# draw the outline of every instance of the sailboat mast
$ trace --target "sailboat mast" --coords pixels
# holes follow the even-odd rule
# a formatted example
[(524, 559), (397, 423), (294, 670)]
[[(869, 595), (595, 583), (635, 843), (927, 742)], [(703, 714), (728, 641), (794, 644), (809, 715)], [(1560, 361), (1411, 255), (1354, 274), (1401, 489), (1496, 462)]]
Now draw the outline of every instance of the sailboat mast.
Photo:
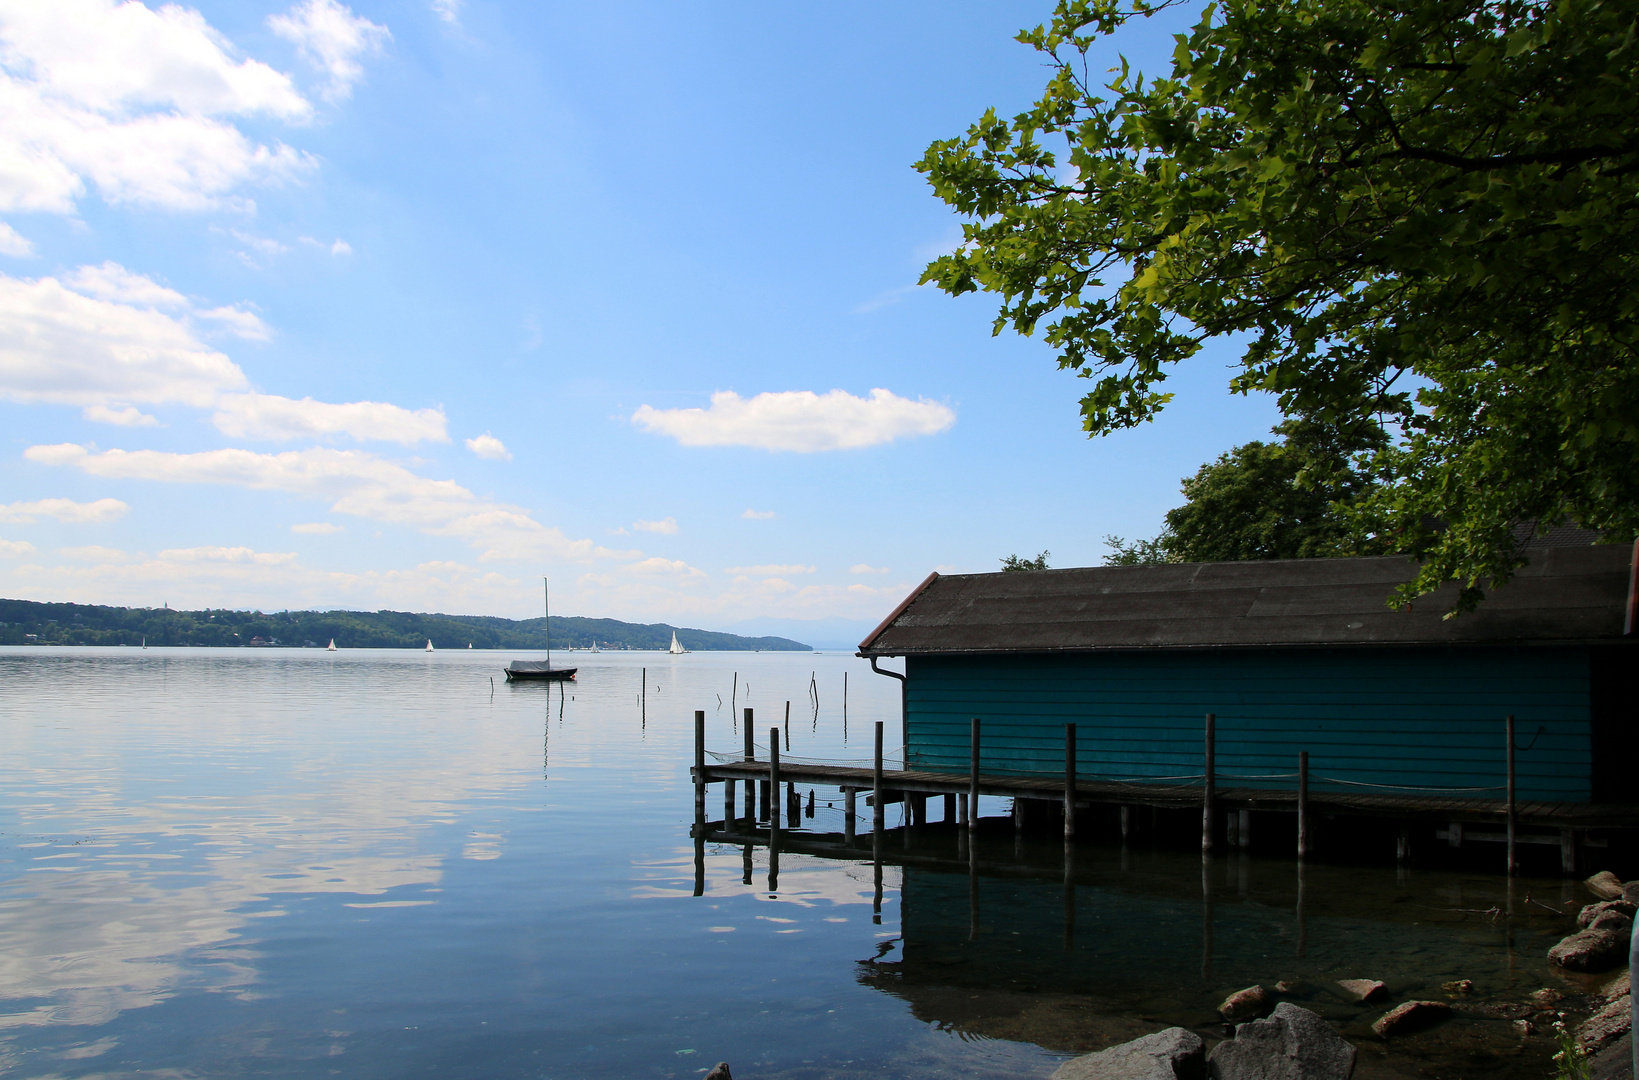
[(546, 620), (545, 625), (546, 646), (548, 670), (550, 670), (550, 638), (549, 615), (550, 608), (549, 601), (549, 586), (548, 579), (543, 576), (543, 602)]

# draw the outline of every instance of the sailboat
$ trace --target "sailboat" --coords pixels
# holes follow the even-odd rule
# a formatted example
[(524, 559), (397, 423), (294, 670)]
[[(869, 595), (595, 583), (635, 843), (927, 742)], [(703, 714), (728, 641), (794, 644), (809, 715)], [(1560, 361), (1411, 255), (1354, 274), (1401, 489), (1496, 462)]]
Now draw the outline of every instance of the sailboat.
[(511, 661), (504, 671), (508, 681), (519, 680), (547, 680), (562, 681), (574, 679), (578, 668), (553, 669), (551, 665), (550, 649), (549, 608), (549, 582), (543, 577), (543, 603), (546, 614), (546, 623), (545, 627), (547, 659), (543, 661)]
[(145, 636), (143, 636), (141, 643), (141, 648), (147, 649)]
[(430, 639), (428, 639), (425, 647), (424, 651), (430, 653), (435, 652), (434, 647)]
[(338, 651), (334, 639), (330, 639), (326, 652), (334, 652)]
[(675, 630), (674, 630), (668, 652), (674, 655), (686, 654), (688, 651), (679, 644)]

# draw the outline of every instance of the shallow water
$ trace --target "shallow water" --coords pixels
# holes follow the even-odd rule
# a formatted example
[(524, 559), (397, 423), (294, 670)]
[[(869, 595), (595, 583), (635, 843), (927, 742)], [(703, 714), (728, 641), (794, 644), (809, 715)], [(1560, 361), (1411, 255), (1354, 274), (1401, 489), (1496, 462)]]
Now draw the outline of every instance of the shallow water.
[[(1366, 1030), (1382, 1008), (1351, 1005), (1325, 987), (1339, 977), (1383, 978), (1397, 997), (1441, 996), (1440, 982), (1468, 977), (1484, 999), (1515, 1000), (1554, 981), (1543, 955), (1568, 922), (1541, 906), (1582, 899), (1554, 880), (1507, 884), (1484, 873), (1311, 865), (1301, 883), (1289, 859), (1221, 858), (1206, 868), (1186, 851), (1083, 844), (1066, 885), (1062, 846), (1041, 838), (1018, 843), (1006, 819), (985, 822), (971, 879), (953, 829), (936, 823), (917, 831), (907, 867), (899, 832), (888, 838), (880, 910), (868, 847), (846, 860), (782, 853), (774, 892), (764, 849), (729, 844), (706, 843), (698, 883), (690, 779), (693, 709), (706, 709), (710, 747), (740, 746), (736, 708), (755, 707), (760, 744), (790, 702), (792, 754), (864, 759), (877, 719), (897, 743), (899, 686), (845, 654), (572, 654), (581, 676), (570, 688), (505, 684), (498, 673), (508, 654), (39, 648), (0, 650), (0, 1070), (14, 1076), (691, 1077), (723, 1059), (741, 1076), (1045, 1077), (1064, 1057), (1178, 1022), (1214, 1034), (1216, 1002), (1234, 988), (1289, 979), (1292, 997), (1327, 1015), (1363, 1047), (1361, 1075), (1543, 1076), (1550, 1048), (1541, 1036), (1521, 1041), (1504, 1020), (1465, 1015), (1433, 1031), (1385, 1045)], [(841, 801), (821, 790), (805, 831), (841, 831)]]

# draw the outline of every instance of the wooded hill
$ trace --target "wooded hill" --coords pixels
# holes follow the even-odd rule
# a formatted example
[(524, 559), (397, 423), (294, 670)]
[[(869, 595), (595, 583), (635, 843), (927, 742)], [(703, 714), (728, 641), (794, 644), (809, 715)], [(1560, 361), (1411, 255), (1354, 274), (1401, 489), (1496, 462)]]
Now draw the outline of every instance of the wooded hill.
[[(496, 617), (393, 612), (315, 611), (256, 612), (221, 609), (191, 611), (0, 600), (0, 644), (111, 645), (194, 646), (249, 646), (253, 643), (286, 647), (323, 647), (333, 638), (339, 648), (421, 648), (430, 639), (438, 649), (543, 649), (547, 646), (547, 619), (515, 620)], [(674, 631), (683, 647), (695, 651), (808, 651), (810, 646), (780, 637), (748, 637), (661, 624), (633, 624), (610, 619), (550, 617), (550, 638), (553, 649), (588, 647), (595, 641), (604, 649), (665, 650)]]

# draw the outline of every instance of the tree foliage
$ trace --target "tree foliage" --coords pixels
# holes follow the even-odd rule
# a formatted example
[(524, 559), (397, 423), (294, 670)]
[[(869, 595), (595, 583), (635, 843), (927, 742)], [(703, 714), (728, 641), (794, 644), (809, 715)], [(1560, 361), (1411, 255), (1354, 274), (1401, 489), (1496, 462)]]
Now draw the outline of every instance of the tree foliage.
[(1131, 19), (1161, 8), (1141, 0), (1061, 0), (1050, 22), (1018, 37), (1047, 57), (1053, 74), (1040, 101), (1009, 121), (990, 110), (961, 137), (934, 143), (919, 164), (938, 196), (968, 218), (961, 249), (930, 264), (923, 278), (952, 293), (987, 290), (1002, 300), (995, 331), (1041, 332), (1064, 366), (1094, 381), (1081, 403), (1085, 429), (1100, 435), (1146, 422), (1168, 403), (1167, 374), (1217, 337), (1242, 349), (1232, 389), (1277, 394), (1283, 411), (1346, 428), (1371, 419), (1396, 436), (1377, 456), (1384, 485), (1359, 507), (1403, 550), (1425, 561), (1407, 596), (1460, 578), (1466, 607), (1522, 563), (1512, 527), (1521, 520), (1571, 520), (1623, 537), (1639, 532), (1639, 110), (1639, 10), (1631, 0), (1240, 0), (1208, 7), (1197, 26), (1178, 38), (1171, 72), (1150, 80), (1123, 65), (1104, 87), (1089, 77), (1088, 51)]
[(1389, 545), (1373, 533), (1358, 507), (1377, 490), (1366, 459), (1385, 444), (1381, 428), (1367, 423), (1346, 432), (1302, 417), (1279, 425), (1275, 430), (1281, 441), (1255, 441), (1236, 447), (1180, 481), (1185, 504), (1166, 513), (1164, 531), (1156, 538), (1130, 543), (1118, 537), (1107, 537), (1106, 565), (1306, 558), (1382, 554)]
[(1049, 569), (1048, 560), (1050, 556), (1050, 551), (1044, 549), (1038, 556), (1031, 558), (1012, 554), (1000, 560), (1003, 572), (1015, 572), (1036, 571)]

